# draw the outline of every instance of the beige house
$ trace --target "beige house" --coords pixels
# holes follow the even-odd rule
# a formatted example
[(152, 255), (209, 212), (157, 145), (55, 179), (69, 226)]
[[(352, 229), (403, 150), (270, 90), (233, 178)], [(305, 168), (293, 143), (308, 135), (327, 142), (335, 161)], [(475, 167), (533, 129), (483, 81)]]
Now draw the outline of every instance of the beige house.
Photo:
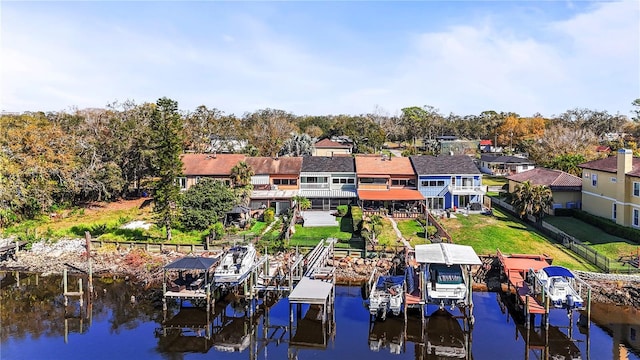
[(506, 177), (509, 181), (509, 193), (515, 192), (516, 186), (526, 181), (530, 181), (532, 185), (543, 185), (549, 187), (552, 193), (553, 201), (553, 205), (550, 214), (553, 214), (553, 210), (560, 208), (580, 208), (582, 196), (581, 192), (582, 186), (582, 180), (578, 177), (559, 170), (555, 170), (543, 168), (536, 168)]
[(630, 149), (620, 149), (615, 156), (589, 162), (579, 165), (583, 169), (582, 184), (582, 209), (594, 215), (610, 219), (621, 225), (640, 229), (640, 158), (634, 158)]
[(352, 152), (352, 146), (327, 139), (324, 139), (317, 142), (313, 145), (313, 149), (312, 156), (325, 156), (329, 157), (337, 155), (350, 155)]

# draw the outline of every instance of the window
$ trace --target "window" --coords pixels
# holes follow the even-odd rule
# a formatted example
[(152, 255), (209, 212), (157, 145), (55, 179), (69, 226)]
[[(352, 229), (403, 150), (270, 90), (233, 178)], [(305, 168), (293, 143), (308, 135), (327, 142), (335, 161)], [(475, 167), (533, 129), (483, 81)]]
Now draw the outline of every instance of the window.
[(273, 181), (273, 185), (297, 185), (297, 179), (274, 179)]
[(634, 182), (633, 185), (633, 196), (638, 197), (640, 197), (640, 182)]
[(597, 185), (597, 174), (592, 174), (591, 176), (591, 180), (592, 186), (596, 187)]
[(313, 184), (320, 183), (326, 183), (328, 182), (328, 178), (326, 177), (304, 177), (300, 179), (302, 183), (309, 183)]
[(180, 177), (176, 179), (177, 183), (181, 190), (186, 190), (187, 186), (187, 179), (184, 177)]
[(638, 227), (640, 226), (640, 210), (636, 209), (633, 210), (633, 215), (632, 224), (633, 226)]
[(424, 180), (425, 181), (421, 181), (421, 186), (428, 187), (441, 187), (445, 186), (445, 181), (443, 180), (432, 180), (428, 181)]
[(591, 175), (587, 172), (584, 172), (583, 175), (584, 178), (589, 178), (590, 176)]
[(633, 342), (637, 341), (636, 340), (636, 329), (632, 327), (630, 329), (630, 340)]
[(613, 203), (612, 208), (612, 219), (614, 219), (614, 221), (617, 217), (617, 204), (615, 203)]
[(395, 186), (415, 186), (415, 181), (412, 179), (392, 179), (392, 185)]
[(359, 182), (363, 184), (387, 184), (387, 179), (385, 178), (361, 178)]
[(617, 183), (617, 178), (615, 177), (611, 177), (610, 179), (611, 183)]

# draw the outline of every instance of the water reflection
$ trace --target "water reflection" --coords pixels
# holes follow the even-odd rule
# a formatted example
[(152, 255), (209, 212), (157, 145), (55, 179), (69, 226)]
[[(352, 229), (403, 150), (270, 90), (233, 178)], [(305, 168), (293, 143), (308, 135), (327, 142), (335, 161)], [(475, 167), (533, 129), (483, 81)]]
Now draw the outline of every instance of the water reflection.
[(62, 293), (62, 280), (60, 276), (41, 277), (35, 274), (0, 273), (0, 348), (0, 359), (111, 359), (120, 357), (154, 359), (228, 359), (235, 358), (254, 359), (315, 358), (319, 359), (366, 358), (428, 359), (489, 358), (516, 359), (640, 359), (640, 313), (633, 309), (594, 304), (590, 332), (582, 315), (571, 323), (563, 311), (552, 313), (550, 329), (546, 332), (538, 325), (527, 331), (517, 313), (511, 314), (497, 294), (479, 293), (474, 295), (476, 322), (472, 331), (466, 332), (462, 320), (445, 313), (421, 319), (419, 314), (409, 312), (406, 324), (403, 317), (389, 317), (383, 322), (371, 322), (356, 288), (338, 287), (336, 292), (335, 323), (331, 324), (332, 332), (318, 331), (318, 310), (306, 307), (295, 333), (291, 332), (287, 299), (273, 298), (261, 301), (252, 308), (241, 302), (218, 302), (207, 318), (206, 309), (172, 304), (167, 312), (163, 312), (160, 297), (157, 301), (147, 300), (153, 289), (145, 289), (120, 279), (95, 279), (93, 296), (84, 298), (83, 308), (76, 299), (65, 308)]

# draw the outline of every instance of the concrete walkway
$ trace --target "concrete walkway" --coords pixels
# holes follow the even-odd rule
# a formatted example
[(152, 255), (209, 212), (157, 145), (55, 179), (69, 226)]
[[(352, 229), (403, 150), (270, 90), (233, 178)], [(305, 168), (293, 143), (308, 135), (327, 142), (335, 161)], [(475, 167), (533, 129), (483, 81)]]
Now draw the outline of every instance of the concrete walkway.
[(333, 226), (337, 226), (339, 225), (336, 217), (332, 213), (331, 211), (315, 211), (307, 210), (303, 212), (302, 216), (304, 220), (304, 227), (314, 227)]
[(398, 229), (396, 221), (393, 218), (389, 217), (388, 217), (396, 234), (398, 238), (403, 244), (403, 246), (404, 246), (410, 249), (413, 249), (409, 242), (405, 239), (399, 229)]

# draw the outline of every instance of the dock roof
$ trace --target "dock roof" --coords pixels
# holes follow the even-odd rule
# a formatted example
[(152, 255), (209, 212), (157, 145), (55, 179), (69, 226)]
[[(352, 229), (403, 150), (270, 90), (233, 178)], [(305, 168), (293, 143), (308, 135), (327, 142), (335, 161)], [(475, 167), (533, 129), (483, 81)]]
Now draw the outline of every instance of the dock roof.
[(332, 282), (316, 279), (311, 279), (307, 277), (303, 277), (295, 288), (288, 297), (290, 303), (320, 304), (325, 304), (334, 286)]
[(179, 270), (207, 270), (219, 261), (219, 257), (214, 258), (204, 257), (191, 257), (187, 256), (177, 260), (165, 266), (164, 269)]
[(415, 249), (416, 261), (420, 263), (439, 264), (454, 265), (452, 264), (467, 265), (481, 265), (481, 261), (471, 246), (445, 243), (439, 243), (435, 244), (416, 245)]

